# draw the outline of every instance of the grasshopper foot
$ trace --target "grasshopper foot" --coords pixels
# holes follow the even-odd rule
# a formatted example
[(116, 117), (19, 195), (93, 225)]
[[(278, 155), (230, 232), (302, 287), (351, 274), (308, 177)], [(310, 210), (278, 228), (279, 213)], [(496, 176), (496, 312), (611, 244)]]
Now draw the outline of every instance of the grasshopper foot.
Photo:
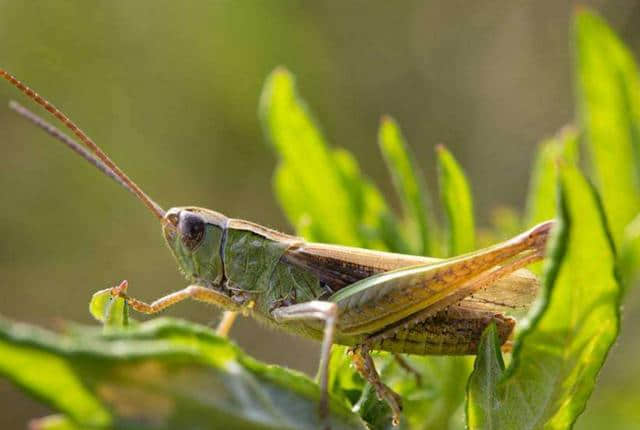
[(112, 288), (111, 289), (111, 293), (112, 297), (123, 297), (128, 287), (128, 282), (127, 280), (123, 280), (119, 285)]
[(368, 350), (361, 346), (357, 346), (349, 351), (353, 362), (357, 370), (365, 380), (373, 386), (379, 399), (384, 401), (388, 404), (392, 411), (392, 422), (393, 426), (399, 425), (402, 408), (402, 400), (400, 396), (382, 382), (371, 357)]

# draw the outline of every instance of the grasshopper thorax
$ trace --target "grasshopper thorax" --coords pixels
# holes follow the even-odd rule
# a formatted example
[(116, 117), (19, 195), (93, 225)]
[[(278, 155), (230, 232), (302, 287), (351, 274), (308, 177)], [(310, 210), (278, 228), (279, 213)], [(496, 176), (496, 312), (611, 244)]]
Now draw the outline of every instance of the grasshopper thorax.
[(165, 220), (162, 224), (164, 238), (175, 257), (181, 270), (189, 281), (195, 284), (206, 286), (219, 285), (224, 277), (223, 260), (222, 250), (228, 218), (221, 214), (207, 209), (192, 207), (177, 207), (166, 211)]

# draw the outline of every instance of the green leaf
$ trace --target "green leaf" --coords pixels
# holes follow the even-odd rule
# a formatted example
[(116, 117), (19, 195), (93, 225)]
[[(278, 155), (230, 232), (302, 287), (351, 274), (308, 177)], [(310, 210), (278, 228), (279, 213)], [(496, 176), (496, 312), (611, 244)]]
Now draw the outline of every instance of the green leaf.
[(104, 324), (105, 329), (116, 327), (123, 327), (127, 326), (129, 322), (128, 313), (128, 306), (125, 300), (119, 297), (113, 297), (110, 288), (94, 293), (91, 299), (89, 307), (90, 312), (93, 317)]
[(498, 429), (500, 423), (492, 421), (499, 412), (501, 398), (497, 396), (498, 388), (504, 373), (505, 367), (501, 351), (501, 345), (495, 323), (491, 323), (484, 331), (479, 346), (479, 352), (475, 360), (473, 374), (468, 383), (467, 412), (467, 419), (470, 428), (489, 429)]
[[(102, 335), (97, 331), (84, 330), (82, 335), (63, 336), (33, 327), (0, 320), (0, 373), (50, 406), (80, 428), (113, 429), (141, 429), (210, 428), (213, 422), (220, 428), (301, 429), (315, 429), (321, 425), (317, 410), (320, 390), (315, 383), (300, 373), (262, 364), (249, 357), (228, 341), (218, 337), (209, 329), (189, 323), (168, 319), (157, 319), (135, 327)], [(345, 429), (364, 428), (364, 423), (347, 407), (345, 398), (331, 397), (331, 428)]]
[(578, 133), (574, 128), (566, 127), (555, 137), (545, 140), (539, 145), (533, 168), (527, 201), (527, 206), (525, 219), (528, 228), (542, 222), (554, 218), (557, 212), (556, 207), (556, 198), (558, 177), (557, 170), (558, 164), (563, 161), (572, 164), (576, 164), (578, 160)]
[(406, 220), (417, 229), (419, 241), (413, 252), (419, 255), (434, 255), (435, 242), (432, 237), (435, 224), (430, 206), (430, 202), (423, 176), (418, 169), (406, 142), (397, 124), (391, 117), (386, 116), (382, 118), (378, 134), (378, 140), (380, 148), (392, 177), (394, 185), (402, 203)]
[(584, 8), (576, 14), (574, 32), (578, 98), (582, 124), (585, 129), (591, 162), (616, 245), (621, 246), (625, 228), (640, 210), (640, 76), (632, 55), (600, 17)]
[(550, 261), (545, 274), (543, 299), (529, 327), (524, 329), (514, 349), (512, 364), (501, 377), (502, 366), (490, 331), (485, 337), (468, 388), (468, 400), (467, 411), (469, 428), (565, 429), (570, 427), (583, 410), (594, 387), (597, 375), (618, 333), (620, 286), (615, 274), (616, 265), (614, 250), (597, 195), (576, 167), (566, 163), (560, 170), (560, 218), (550, 251)]
[(334, 153), (335, 167), (338, 171), (342, 179), (344, 188), (349, 192), (349, 199), (356, 212), (358, 221), (357, 230), (359, 239), (365, 247), (386, 250), (392, 249), (396, 252), (409, 252), (409, 247), (394, 217), (381, 194), (371, 181), (361, 174), (356, 160), (349, 152), (343, 149), (335, 149)]
[(290, 221), (305, 238), (315, 241), (365, 247), (384, 248), (389, 245), (402, 247), (404, 242), (389, 209), (377, 190), (361, 173), (355, 159), (347, 151), (330, 148), (313, 119), (303, 100), (298, 96), (293, 76), (286, 69), (278, 68), (267, 78), (260, 102), (260, 116), (265, 134), (278, 154), (280, 162), (274, 178), (274, 184), (279, 201)]
[(621, 247), (619, 261), (620, 273), (625, 294), (633, 283), (637, 281), (640, 276), (640, 214), (626, 227), (623, 241)]
[[(375, 353), (375, 362), (383, 381), (403, 398), (403, 412), (400, 429), (424, 430), (431, 429), (462, 429), (464, 425), (463, 419), (459, 419), (458, 412), (464, 399), (465, 382), (470, 372), (470, 362), (467, 357), (403, 356), (404, 360), (420, 375), (420, 380), (416, 379), (416, 375), (407, 371), (389, 353)], [(367, 385), (356, 405), (357, 409), (373, 430), (391, 430), (397, 428), (392, 426), (390, 409), (386, 404), (378, 400), (373, 390)]]
[(475, 227), (472, 197), (469, 185), (463, 171), (450, 152), (440, 145), (437, 149), (437, 155), (441, 201), (444, 207), (447, 223), (448, 249), (448, 256), (457, 255), (475, 250)]
[[(278, 68), (267, 78), (260, 101), (260, 115), (266, 136), (276, 150), (287, 170), (289, 177), (295, 181), (296, 187), (302, 193), (285, 198), (304, 198), (312, 231), (316, 231), (319, 237), (313, 239), (333, 241), (337, 238), (350, 245), (360, 245), (354, 227), (357, 223), (355, 210), (350, 201), (348, 193), (342, 186), (342, 180), (338, 171), (334, 166), (333, 154), (329, 149), (325, 139), (312, 119), (307, 107), (297, 94), (293, 77), (286, 69)], [(294, 225), (299, 225), (301, 213), (288, 213)], [(289, 210), (293, 205), (281, 200), (281, 205)], [(331, 205), (317, 203), (325, 203), (330, 193)], [(288, 189), (278, 193), (278, 197), (282, 198), (284, 192)]]

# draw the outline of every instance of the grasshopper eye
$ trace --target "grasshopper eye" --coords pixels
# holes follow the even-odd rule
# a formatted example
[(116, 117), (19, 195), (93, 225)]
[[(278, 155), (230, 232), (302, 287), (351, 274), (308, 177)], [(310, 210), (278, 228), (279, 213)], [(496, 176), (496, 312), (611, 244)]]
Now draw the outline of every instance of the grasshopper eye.
[(179, 225), (179, 230), (181, 235), (181, 239), (185, 247), (191, 251), (195, 250), (201, 242), (204, 236), (205, 230), (205, 222), (201, 217), (184, 211), (180, 216)]

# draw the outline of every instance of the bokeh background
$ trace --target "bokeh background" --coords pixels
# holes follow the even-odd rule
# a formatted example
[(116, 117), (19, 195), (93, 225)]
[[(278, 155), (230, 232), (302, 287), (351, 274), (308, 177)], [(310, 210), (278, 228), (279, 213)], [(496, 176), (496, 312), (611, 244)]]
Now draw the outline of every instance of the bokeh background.
[[(264, 141), (256, 113), (261, 87), (270, 70), (284, 64), (297, 76), (299, 87), (331, 142), (347, 148), (357, 156), (364, 171), (389, 195), (392, 187), (375, 143), (380, 115), (392, 114), (400, 123), (433, 188), (435, 182), (434, 145), (445, 142), (466, 169), (473, 189), (480, 224), (487, 224), (497, 206), (523, 207), (535, 144), (573, 120), (572, 64), (569, 36), (573, 1), (341, 1), (306, 2), (300, 1), (113, 1), (109, 2), (63, 1), (23, 2), (0, 0), (0, 65), (27, 82), (69, 114), (157, 201), (166, 207), (190, 204), (202, 206), (291, 232), (270, 190), (275, 158)], [(0, 86), (0, 315), (55, 328), (64, 320), (93, 324), (86, 306), (92, 293), (128, 278), (132, 295), (151, 300), (185, 285), (161, 237), (158, 223), (135, 199), (58, 144), (2, 106), (11, 99), (23, 100), (9, 85)], [(587, 415), (581, 419), (579, 428), (620, 427), (636, 416), (640, 424), (640, 343), (631, 331), (640, 322), (637, 292), (627, 303), (622, 337), (613, 351)], [(317, 345), (264, 329), (251, 321), (241, 320), (231, 333), (240, 345), (258, 358), (313, 373), (317, 362)], [(640, 54), (640, 1), (620, 0), (591, 3), (610, 23), (639, 58)], [(50, 412), (0, 379), (0, 428), (23, 428), (27, 419)], [(219, 320), (217, 309), (186, 302), (167, 313), (212, 325)]]

